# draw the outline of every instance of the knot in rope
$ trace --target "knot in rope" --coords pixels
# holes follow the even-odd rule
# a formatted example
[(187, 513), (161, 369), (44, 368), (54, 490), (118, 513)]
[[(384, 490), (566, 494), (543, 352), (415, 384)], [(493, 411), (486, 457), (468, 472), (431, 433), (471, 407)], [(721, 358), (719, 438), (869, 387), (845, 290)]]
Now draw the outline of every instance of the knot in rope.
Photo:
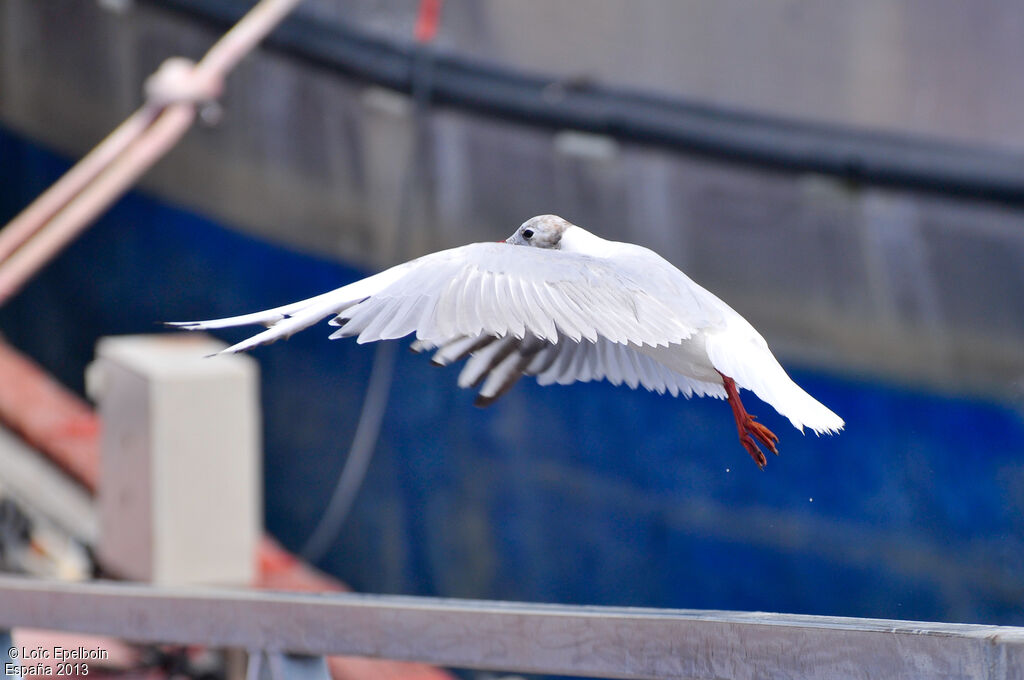
[(183, 57), (173, 57), (164, 61), (158, 69), (145, 82), (144, 89), (147, 100), (151, 105), (162, 107), (178, 103), (207, 104), (219, 98), (223, 91), (223, 80), (219, 74), (209, 73), (200, 68), (192, 61)]

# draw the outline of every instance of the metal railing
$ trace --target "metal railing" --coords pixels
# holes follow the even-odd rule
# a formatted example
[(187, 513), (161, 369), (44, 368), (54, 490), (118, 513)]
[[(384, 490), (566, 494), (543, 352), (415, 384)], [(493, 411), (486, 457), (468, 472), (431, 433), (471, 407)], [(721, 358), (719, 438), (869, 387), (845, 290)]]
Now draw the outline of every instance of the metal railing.
[(985, 680), (1024, 678), (1024, 628), (761, 613), (570, 606), (351, 594), (317, 595), (205, 588), (166, 588), (107, 582), (55, 583), (0, 576), (0, 628), (20, 626), (107, 635), (140, 642), (156, 642), (242, 648), (255, 652), (325, 655), (341, 654), (425, 662), (442, 666), (502, 671), (622, 678), (676, 678), (709, 679), (767, 677), (834, 678), (976, 678)]

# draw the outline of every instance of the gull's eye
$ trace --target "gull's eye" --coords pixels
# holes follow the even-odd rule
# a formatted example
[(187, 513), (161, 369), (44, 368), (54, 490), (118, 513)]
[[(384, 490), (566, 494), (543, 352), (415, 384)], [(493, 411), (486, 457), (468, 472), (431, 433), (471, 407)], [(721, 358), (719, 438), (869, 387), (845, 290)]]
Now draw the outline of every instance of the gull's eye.
[(527, 239), (533, 238), (534, 232), (532, 229), (526, 229), (522, 231), (522, 236)]

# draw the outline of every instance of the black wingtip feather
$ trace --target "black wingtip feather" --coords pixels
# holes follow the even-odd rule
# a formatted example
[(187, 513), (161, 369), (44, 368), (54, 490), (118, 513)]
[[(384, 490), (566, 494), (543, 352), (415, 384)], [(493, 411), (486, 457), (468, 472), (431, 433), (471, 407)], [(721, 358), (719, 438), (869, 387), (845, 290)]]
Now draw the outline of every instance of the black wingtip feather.
[(493, 404), (498, 399), (500, 395), (496, 395), (491, 397), (487, 397), (479, 393), (474, 400), (473, 405), (479, 408), (485, 408)]

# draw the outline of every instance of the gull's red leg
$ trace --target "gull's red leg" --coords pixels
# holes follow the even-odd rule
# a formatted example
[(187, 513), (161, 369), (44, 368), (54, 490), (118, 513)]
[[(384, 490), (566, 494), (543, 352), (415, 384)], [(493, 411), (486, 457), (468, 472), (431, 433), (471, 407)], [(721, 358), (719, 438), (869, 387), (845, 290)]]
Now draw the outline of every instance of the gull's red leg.
[(737, 426), (740, 442), (758, 466), (763, 470), (767, 462), (765, 455), (754, 440), (755, 438), (759, 441), (774, 454), (779, 455), (776, 446), (778, 438), (772, 431), (754, 420), (755, 416), (748, 413), (745, 409), (740, 398), (738, 390), (733, 379), (720, 373), (727, 395), (727, 399), (732, 409)]

